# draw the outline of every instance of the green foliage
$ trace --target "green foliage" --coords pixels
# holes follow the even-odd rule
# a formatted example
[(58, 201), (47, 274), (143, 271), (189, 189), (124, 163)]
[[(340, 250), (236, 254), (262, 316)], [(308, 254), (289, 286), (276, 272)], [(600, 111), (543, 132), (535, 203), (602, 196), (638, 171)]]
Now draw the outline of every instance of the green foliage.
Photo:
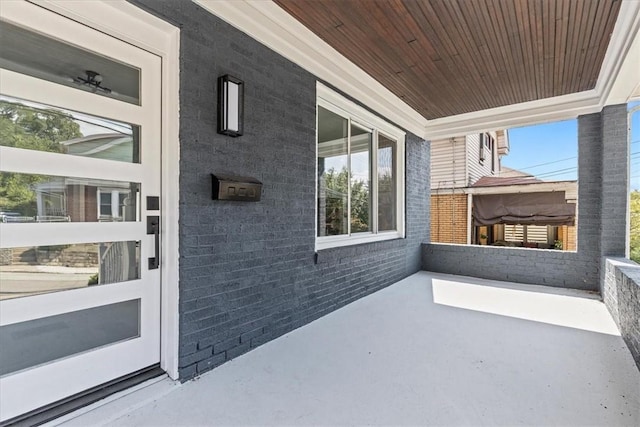
[(636, 190), (631, 192), (630, 197), (630, 259), (636, 262), (640, 263), (640, 192)]
[[(346, 225), (349, 184), (349, 175), (345, 166), (339, 173), (333, 167), (324, 173), (324, 183), (326, 191), (325, 221), (326, 235), (338, 235), (347, 233)], [(352, 233), (360, 232), (369, 230), (369, 208), (370, 204), (368, 183), (360, 180), (356, 180), (351, 182), (351, 229)]]
[[(54, 110), (39, 110), (35, 108), (12, 102), (0, 100), (0, 145), (41, 151), (56, 152), (63, 152), (64, 147), (60, 142), (83, 136), (78, 125), (71, 116)], [(45, 177), (25, 174), (2, 172), (0, 176), (0, 211), (14, 211), (26, 216), (32, 216), (36, 214), (36, 195), (33, 188), (36, 184), (43, 181)]]
[(89, 286), (98, 284), (99, 278), (99, 274), (97, 273), (89, 277), (87, 285), (89, 285)]
[(351, 229), (352, 233), (369, 231), (370, 227), (369, 222), (369, 208), (370, 204), (369, 199), (369, 194), (368, 183), (359, 180), (352, 182), (351, 191)]

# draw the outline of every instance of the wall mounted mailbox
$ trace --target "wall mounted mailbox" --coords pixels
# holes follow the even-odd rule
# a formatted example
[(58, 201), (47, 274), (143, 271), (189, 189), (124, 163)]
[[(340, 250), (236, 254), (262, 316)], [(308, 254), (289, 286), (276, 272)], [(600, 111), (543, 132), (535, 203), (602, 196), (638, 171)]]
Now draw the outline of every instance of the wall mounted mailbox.
[(212, 174), (212, 200), (219, 200), (247, 201), (254, 202), (260, 201), (262, 187), (262, 183), (256, 179), (251, 177), (246, 177), (223, 174)]

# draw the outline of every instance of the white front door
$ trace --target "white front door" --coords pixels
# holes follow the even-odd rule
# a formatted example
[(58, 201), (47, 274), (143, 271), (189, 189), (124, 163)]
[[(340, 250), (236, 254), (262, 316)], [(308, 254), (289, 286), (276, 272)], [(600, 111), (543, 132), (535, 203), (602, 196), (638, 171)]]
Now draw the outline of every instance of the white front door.
[(161, 132), (161, 58), (69, 19), (27, 2), (3, 2), (0, 11), (0, 232), (0, 421), (12, 418), (154, 364), (160, 361), (160, 247), (155, 224), (159, 216)]

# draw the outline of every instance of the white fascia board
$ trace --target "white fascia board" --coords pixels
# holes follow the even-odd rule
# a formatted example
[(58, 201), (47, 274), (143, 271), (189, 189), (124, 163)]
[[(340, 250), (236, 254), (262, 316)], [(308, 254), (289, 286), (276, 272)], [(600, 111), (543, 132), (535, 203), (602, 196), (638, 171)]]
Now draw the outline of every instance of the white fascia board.
[(626, 0), (621, 5), (619, 17), (611, 37), (610, 45), (605, 56), (596, 89), (601, 91), (606, 100), (603, 105), (613, 105), (627, 102), (637, 94), (640, 83), (640, 1), (630, 1)]
[(419, 136), (423, 135), (427, 120), (381, 84), (329, 45), (272, 1), (254, 0), (221, 1), (213, 0), (192, 0), (197, 4), (301, 67), (362, 103), (391, 122)]
[(635, 101), (640, 100), (640, 82), (636, 87), (631, 96), (629, 99), (629, 101)]
[(478, 133), (499, 129), (505, 129), (548, 122), (572, 119), (580, 115), (598, 112), (602, 109), (601, 98), (595, 89), (583, 92), (506, 106), (430, 120), (425, 128), (425, 138), (431, 140), (452, 137), (458, 135)]

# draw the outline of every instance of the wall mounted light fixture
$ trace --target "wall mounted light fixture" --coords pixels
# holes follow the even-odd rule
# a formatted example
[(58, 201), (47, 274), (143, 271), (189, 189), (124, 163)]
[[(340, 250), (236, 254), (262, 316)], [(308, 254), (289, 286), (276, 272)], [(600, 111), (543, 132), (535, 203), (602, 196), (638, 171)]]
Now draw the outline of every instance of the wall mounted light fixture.
[(229, 75), (225, 75), (218, 78), (218, 133), (236, 137), (243, 134), (244, 96), (244, 82), (241, 80)]

